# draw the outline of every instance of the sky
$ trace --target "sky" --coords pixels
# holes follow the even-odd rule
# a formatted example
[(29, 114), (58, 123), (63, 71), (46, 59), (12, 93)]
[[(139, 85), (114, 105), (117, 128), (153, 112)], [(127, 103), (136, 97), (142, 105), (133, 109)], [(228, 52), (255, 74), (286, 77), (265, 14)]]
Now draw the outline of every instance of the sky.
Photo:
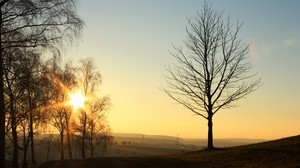
[[(186, 36), (187, 18), (195, 16), (197, 11), (202, 9), (204, 1), (198, 0), (125, 0), (85, 0), (78, 3), (78, 13), (85, 22), (86, 26), (79, 42), (65, 51), (65, 57), (75, 62), (86, 57), (94, 57), (95, 63), (103, 77), (103, 84), (101, 88), (101, 94), (111, 96), (112, 107), (108, 114), (108, 118), (112, 131), (116, 133), (140, 133), (144, 134), (177, 136), (181, 138), (207, 138), (207, 121), (199, 116), (195, 116), (193, 113), (176, 103), (160, 89), (166, 85), (164, 74), (166, 74), (165, 67), (171, 64), (174, 60), (170, 53), (174, 51), (172, 46), (184, 46), (182, 41)], [(237, 102), (238, 106), (234, 108), (221, 110), (214, 117), (214, 138), (244, 138), (275, 139), (300, 134), (300, 90), (299, 86), (300, 80), (300, 1), (296, 0), (283, 1), (279, 0), (230, 0), (224, 1), (210, 0), (213, 10), (224, 11), (224, 17), (230, 15), (234, 23), (237, 19), (244, 23), (239, 35), (244, 43), (251, 43), (249, 57), (254, 66), (253, 70), (262, 77), (263, 85), (257, 90), (244, 99)]]

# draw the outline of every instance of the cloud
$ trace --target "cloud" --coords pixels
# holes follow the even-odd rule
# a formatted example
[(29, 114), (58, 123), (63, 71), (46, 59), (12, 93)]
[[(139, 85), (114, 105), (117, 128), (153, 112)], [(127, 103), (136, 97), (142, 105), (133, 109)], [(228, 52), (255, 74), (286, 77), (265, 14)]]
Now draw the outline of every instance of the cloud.
[(269, 58), (275, 56), (273, 55), (277, 55), (282, 52), (283, 49), (290, 49), (297, 46), (299, 41), (298, 38), (294, 37), (288, 37), (286, 38), (281, 40), (275, 41), (255, 41), (251, 39), (247, 40), (248, 44), (250, 44), (249, 49), (249, 54), (250, 58), (254, 61), (257, 61), (264, 58)]
[(249, 47), (249, 54), (251, 59), (254, 60), (254, 61), (259, 59), (259, 54), (258, 54), (256, 45), (253, 40), (252, 42), (251, 40)]
[(248, 44), (250, 44), (249, 49), (249, 54), (250, 58), (254, 61), (256, 61), (262, 58), (265, 58), (272, 57), (272, 56), (275, 52), (275, 51), (278, 47), (279, 46), (275, 43), (257, 42), (249, 40), (248, 39)]
[(284, 39), (283, 44), (285, 47), (291, 47), (295, 45), (296, 44), (296, 40), (293, 38), (289, 37), (289, 38)]

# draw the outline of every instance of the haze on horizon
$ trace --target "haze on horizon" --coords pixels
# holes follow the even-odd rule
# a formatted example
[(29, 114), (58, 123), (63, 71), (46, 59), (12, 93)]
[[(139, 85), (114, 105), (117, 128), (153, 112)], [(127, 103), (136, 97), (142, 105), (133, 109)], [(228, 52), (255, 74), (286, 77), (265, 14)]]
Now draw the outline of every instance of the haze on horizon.
[[(175, 61), (169, 52), (173, 49), (172, 45), (182, 46), (186, 35), (187, 18), (195, 16), (197, 10), (201, 10), (204, 1), (193, 0), (189, 1), (172, 0), (158, 1), (160, 0), (144, 1), (133, 0), (125, 1), (107, 1), (91, 0), (78, 3), (79, 14), (84, 20), (86, 24), (82, 39), (77, 45), (65, 53), (68, 58), (75, 61), (85, 57), (94, 57), (96, 65), (103, 76), (103, 86), (100, 90), (104, 95), (108, 94), (111, 98), (112, 106), (108, 119), (113, 133), (141, 133), (145, 134), (178, 136), (184, 138), (207, 138), (207, 122), (201, 118), (194, 115), (189, 111), (173, 101), (159, 88), (165, 84), (164, 75), (165, 67)], [(244, 0), (238, 1), (230, 0), (225, 2), (212, 0), (213, 9), (224, 12), (225, 17), (228, 13), (234, 22), (237, 18), (244, 23), (239, 36), (247, 43), (251, 43), (249, 55), (255, 67), (253, 71), (257, 72), (262, 78), (263, 86), (238, 103), (237, 107), (220, 111), (214, 118), (214, 138), (237, 138), (274, 139), (299, 134), (300, 130), (299, 123), (300, 113), (299, 109), (300, 93), (299, 85), (300, 81), (300, 1), (261, 1), (257, 0), (251, 1)]]

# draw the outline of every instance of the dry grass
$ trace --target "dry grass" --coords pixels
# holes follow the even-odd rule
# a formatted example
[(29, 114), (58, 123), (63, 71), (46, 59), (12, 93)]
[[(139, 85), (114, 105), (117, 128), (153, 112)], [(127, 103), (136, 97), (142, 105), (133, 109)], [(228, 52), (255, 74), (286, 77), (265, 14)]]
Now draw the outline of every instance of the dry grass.
[(78, 160), (52, 161), (41, 164), (40, 168), (59, 167), (65, 167), (63, 168), (74, 167), (80, 168), (87, 167), (117, 168), (141, 168), (139, 167), (148, 168), (185, 168), (208, 167), (244, 167), (248, 168), (257, 167), (300, 167), (300, 136), (296, 136), (278, 140), (255, 144), (237, 147), (218, 149), (212, 151), (206, 150), (182, 154), (166, 155), (142, 157), (112, 157), (92, 159)]
[(195, 161), (199, 162), (200, 165), (207, 167), (300, 167), (300, 136), (291, 137), (278, 140), (261, 143), (243, 146), (222, 149), (218, 149), (213, 151), (201, 151), (189, 153), (185, 154), (182, 159), (184, 160)]

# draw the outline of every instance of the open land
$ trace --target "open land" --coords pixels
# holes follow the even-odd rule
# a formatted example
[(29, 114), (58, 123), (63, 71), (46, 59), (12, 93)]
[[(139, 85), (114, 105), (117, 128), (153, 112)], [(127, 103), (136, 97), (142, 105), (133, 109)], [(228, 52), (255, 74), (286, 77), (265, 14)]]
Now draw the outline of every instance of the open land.
[(82, 159), (58, 161), (49, 161), (40, 165), (39, 168), (62, 167), (74, 167), (79, 168), (90, 167), (113, 168), (133, 168), (137, 167), (150, 168), (182, 168), (211, 167), (288, 167), (300, 167), (300, 135), (291, 137), (265, 142), (235, 147), (221, 148), (213, 150), (200, 150), (188, 152), (171, 154), (139, 156), (119, 157), (103, 157), (91, 159)]

